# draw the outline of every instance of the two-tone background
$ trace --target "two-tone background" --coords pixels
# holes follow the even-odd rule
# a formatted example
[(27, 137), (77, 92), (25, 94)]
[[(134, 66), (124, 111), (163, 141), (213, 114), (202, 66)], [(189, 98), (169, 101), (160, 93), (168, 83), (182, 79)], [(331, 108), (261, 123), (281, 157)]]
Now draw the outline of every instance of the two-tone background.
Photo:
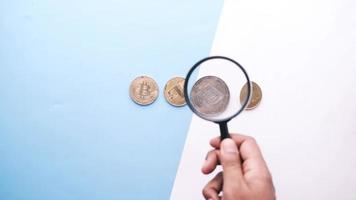
[[(353, 172), (356, 167), (356, 88), (356, 18), (354, 14), (356, 3), (351, 0), (306, 0), (296, 1), (274, 0), (269, 1), (245, 0), (142, 1), (52, 0), (0, 0), (0, 200), (77, 199), (176, 199), (202, 199), (201, 190), (208, 178), (200, 174), (200, 167), (208, 150), (208, 139), (219, 134), (217, 127), (192, 115), (187, 107), (175, 108), (165, 102), (162, 92), (165, 83), (173, 76), (184, 76), (191, 65), (200, 59), (209, 55), (226, 55), (238, 60), (248, 71), (252, 79), (261, 85), (263, 92), (262, 104), (253, 111), (243, 113), (230, 123), (230, 130), (254, 136), (260, 144), (274, 177), (278, 199), (355, 199), (356, 176)], [(148, 75), (156, 79), (161, 90), (159, 100), (147, 107), (138, 106), (129, 99), (128, 92), (130, 81), (139, 75)]]

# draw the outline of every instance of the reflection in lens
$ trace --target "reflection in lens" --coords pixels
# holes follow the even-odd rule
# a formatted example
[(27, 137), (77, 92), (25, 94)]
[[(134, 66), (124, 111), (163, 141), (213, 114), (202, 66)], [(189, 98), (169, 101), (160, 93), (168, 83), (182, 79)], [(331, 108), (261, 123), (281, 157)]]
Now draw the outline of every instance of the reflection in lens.
[(192, 88), (190, 95), (191, 101), (193, 106), (202, 116), (207, 117), (217, 116), (225, 111), (229, 103), (230, 97), (230, 93), (228, 87), (225, 82), (221, 79), (215, 76), (206, 76), (201, 78), (196, 82)]

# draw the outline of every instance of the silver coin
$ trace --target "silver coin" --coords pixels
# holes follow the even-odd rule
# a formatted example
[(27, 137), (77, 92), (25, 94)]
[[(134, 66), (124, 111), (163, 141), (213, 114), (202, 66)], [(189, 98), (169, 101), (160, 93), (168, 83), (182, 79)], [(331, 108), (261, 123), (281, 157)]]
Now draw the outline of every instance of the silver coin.
[(230, 94), (229, 90), (225, 82), (219, 78), (214, 76), (206, 76), (199, 79), (193, 86), (190, 95), (192, 105), (199, 114), (204, 117), (213, 117), (218, 115), (225, 111), (229, 102)]

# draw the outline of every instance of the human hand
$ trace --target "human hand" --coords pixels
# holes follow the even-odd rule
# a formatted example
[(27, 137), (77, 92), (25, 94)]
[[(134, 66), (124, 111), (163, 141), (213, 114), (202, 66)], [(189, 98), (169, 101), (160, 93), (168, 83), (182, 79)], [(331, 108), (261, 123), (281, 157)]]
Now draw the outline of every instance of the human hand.
[(203, 192), (205, 199), (210, 200), (275, 200), (275, 192), (271, 175), (264, 160), (261, 152), (255, 140), (251, 137), (235, 134), (231, 134), (231, 138), (225, 139), (221, 142), (219, 138), (215, 138), (210, 141), (211, 146), (215, 148), (208, 153), (202, 169), (203, 174), (209, 174), (213, 172), (217, 166), (221, 164), (223, 171), (219, 173), (204, 187)]

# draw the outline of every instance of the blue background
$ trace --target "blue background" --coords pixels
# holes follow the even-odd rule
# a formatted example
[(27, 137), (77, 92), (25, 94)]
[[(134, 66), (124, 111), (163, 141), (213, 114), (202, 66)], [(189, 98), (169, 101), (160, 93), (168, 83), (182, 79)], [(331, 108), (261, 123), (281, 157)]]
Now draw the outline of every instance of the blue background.
[[(190, 67), (201, 58), (208, 56), (222, 5), (222, 0), (156, 0), (152, 1), (104, 0), (0, 0), (0, 200), (79, 199), (169, 199), (191, 117), (188, 107), (176, 108), (166, 103), (162, 93), (166, 81), (175, 76), (184, 76)], [(160, 88), (160, 98), (153, 104), (146, 107), (139, 106), (132, 102), (128, 95), (128, 88), (131, 81), (138, 75), (148, 75), (155, 78)]]

